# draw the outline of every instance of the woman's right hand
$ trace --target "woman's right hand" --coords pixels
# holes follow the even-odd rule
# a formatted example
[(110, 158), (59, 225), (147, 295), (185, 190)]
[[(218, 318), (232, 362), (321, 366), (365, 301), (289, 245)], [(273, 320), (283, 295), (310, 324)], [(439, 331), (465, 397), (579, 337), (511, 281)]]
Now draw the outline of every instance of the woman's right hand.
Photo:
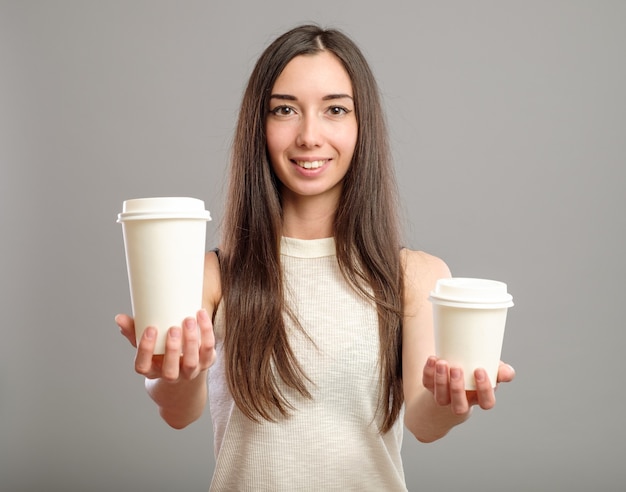
[(161, 355), (153, 355), (156, 342), (156, 329), (152, 327), (146, 327), (140, 341), (136, 341), (133, 318), (124, 314), (119, 314), (114, 318), (122, 333), (136, 349), (135, 366), (135, 371), (149, 379), (161, 379), (171, 382), (175, 382), (179, 380), (192, 380), (211, 366), (215, 360), (215, 341), (211, 319), (206, 310), (202, 309), (197, 314), (196, 318), (189, 317), (184, 320), (182, 327), (172, 327), (168, 330), (165, 353)]

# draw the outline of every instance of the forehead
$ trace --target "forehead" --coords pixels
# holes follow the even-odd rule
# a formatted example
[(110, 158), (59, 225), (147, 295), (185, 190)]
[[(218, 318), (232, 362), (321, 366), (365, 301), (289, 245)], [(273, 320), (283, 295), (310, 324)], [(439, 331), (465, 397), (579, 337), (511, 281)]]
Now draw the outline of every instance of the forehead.
[(285, 67), (275, 82), (272, 92), (277, 93), (291, 93), (301, 91), (312, 91), (324, 93), (342, 93), (352, 95), (352, 83), (349, 76), (342, 63), (335, 55), (327, 51), (323, 51), (317, 54), (295, 56)]

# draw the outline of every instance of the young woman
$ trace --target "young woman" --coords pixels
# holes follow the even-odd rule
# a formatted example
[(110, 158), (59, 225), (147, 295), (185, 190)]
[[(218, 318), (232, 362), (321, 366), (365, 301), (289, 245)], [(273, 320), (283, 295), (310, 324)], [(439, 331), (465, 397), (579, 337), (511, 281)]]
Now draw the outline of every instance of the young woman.
[[(168, 425), (181, 429), (201, 416), (208, 398), (215, 434), (216, 468), (211, 487), (217, 491), (371, 490), (382, 491), (406, 490), (400, 452), (404, 425), (422, 442), (434, 441), (468, 418), (474, 404), (488, 410), (495, 404), (494, 390), (484, 370), (476, 370), (477, 391), (465, 391), (462, 371), (435, 357), (431, 307), (427, 298), (437, 279), (451, 275), (445, 263), (436, 257), (402, 247), (396, 209), (396, 193), (383, 113), (375, 79), (358, 47), (342, 33), (305, 24), (282, 35), (265, 50), (255, 66), (244, 95), (233, 147), (229, 189), (220, 250), (206, 255), (204, 309), (168, 332), (166, 354), (153, 357), (155, 329), (147, 329), (141, 340), (135, 341), (132, 318), (120, 314), (116, 319), (123, 333), (137, 348), (135, 370), (146, 377), (146, 387)], [(512, 381), (515, 372), (509, 365), (501, 364), (498, 382)]]

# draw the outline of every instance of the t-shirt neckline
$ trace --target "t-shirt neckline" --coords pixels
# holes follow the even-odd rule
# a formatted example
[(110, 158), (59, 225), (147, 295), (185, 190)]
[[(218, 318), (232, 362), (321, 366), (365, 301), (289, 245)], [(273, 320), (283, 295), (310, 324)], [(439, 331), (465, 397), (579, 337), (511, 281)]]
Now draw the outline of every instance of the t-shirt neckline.
[(280, 243), (281, 255), (299, 258), (317, 258), (330, 256), (334, 256), (336, 253), (334, 237), (314, 239), (300, 239), (287, 237), (283, 236)]

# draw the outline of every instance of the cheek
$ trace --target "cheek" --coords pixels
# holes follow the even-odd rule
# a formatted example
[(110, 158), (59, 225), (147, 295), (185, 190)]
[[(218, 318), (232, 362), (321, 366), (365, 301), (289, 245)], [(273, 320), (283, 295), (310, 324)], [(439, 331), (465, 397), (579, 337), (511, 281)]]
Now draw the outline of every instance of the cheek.
[(281, 181), (282, 181), (280, 165), (276, 165), (281, 162), (281, 158), (284, 153), (285, 148), (282, 136), (280, 132), (277, 132), (269, 126), (266, 129), (266, 144), (269, 161), (271, 167)]
[(356, 126), (354, 129), (351, 129), (343, 133), (338, 141), (338, 145), (340, 145), (342, 150), (343, 154), (352, 158), (356, 146), (358, 134)]
[(270, 150), (273, 148), (275, 139), (274, 133), (272, 129), (271, 125), (266, 124), (265, 129), (266, 147), (267, 145), (268, 150)]
[(273, 158), (283, 152), (286, 147), (287, 143), (287, 139), (284, 131), (277, 131), (274, 125), (266, 125), (266, 143), (269, 155)]
[(267, 152), (269, 156), (272, 167), (275, 167), (276, 163), (281, 161), (280, 159), (284, 152), (286, 147), (284, 141), (280, 137), (280, 135), (275, 132), (268, 131), (266, 132), (267, 148)]

